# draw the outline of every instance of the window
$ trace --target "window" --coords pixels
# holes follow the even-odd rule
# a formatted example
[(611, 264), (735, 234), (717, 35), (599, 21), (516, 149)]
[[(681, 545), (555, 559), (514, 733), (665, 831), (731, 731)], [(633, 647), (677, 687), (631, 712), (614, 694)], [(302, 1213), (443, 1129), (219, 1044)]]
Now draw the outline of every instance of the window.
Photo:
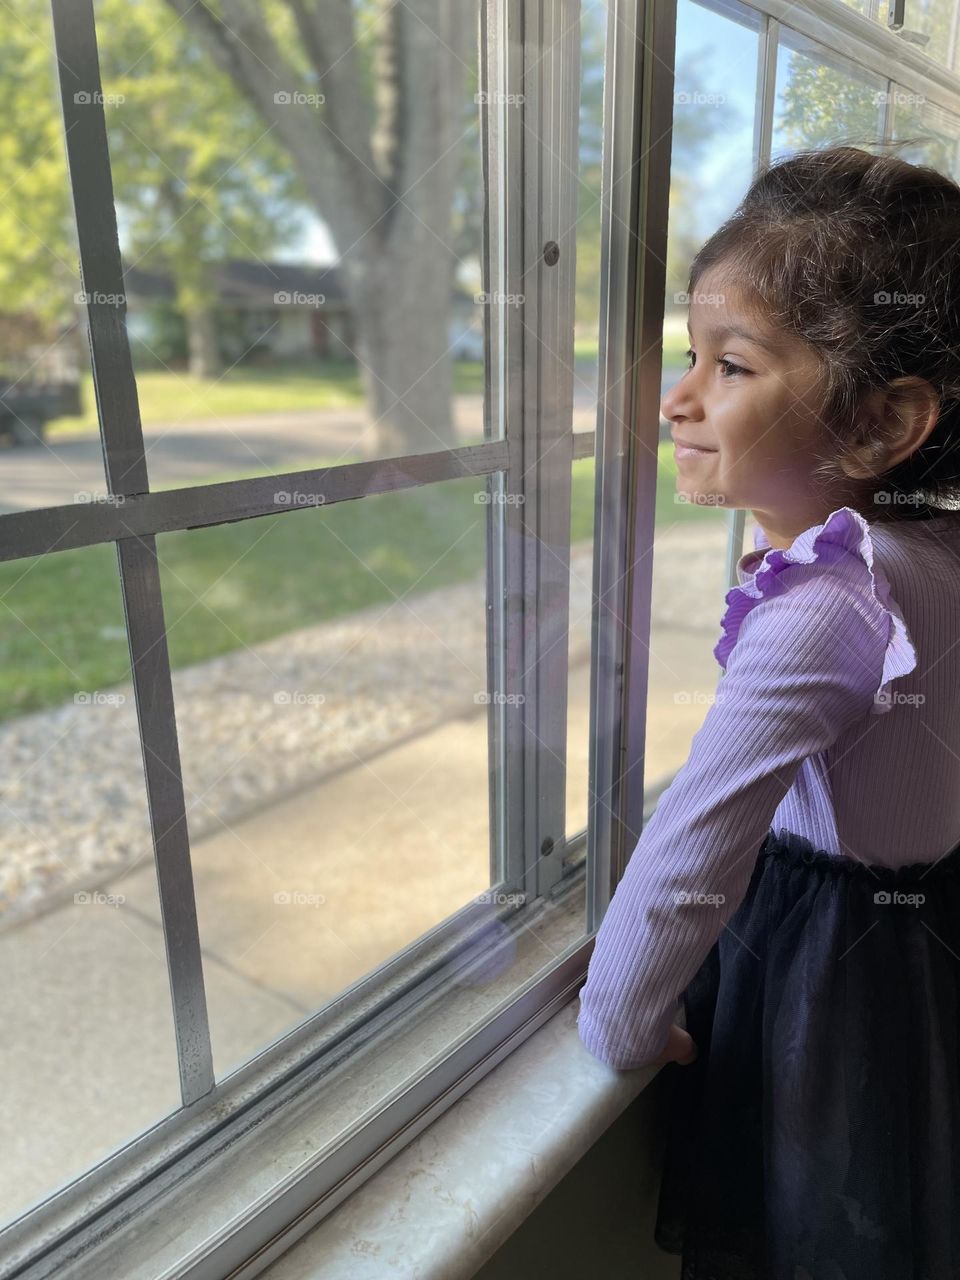
[[(3, 655), (5, 901), (0, 936), (9, 1038), (1, 1278), (254, 1275), (578, 991), (595, 931), (655, 796), (683, 760), (708, 703), (710, 635), (745, 534), (744, 513), (678, 509), (658, 397), (678, 369), (688, 258), (773, 154), (854, 132), (913, 137), (953, 164), (960, 95), (947, 66), (852, 9), (774, 3), (480, 0), (465, 14), (438, 2), (432, 27), (406, 6), (189, 4), (188, 0), (26, 1), (4, 76), (20, 148), (0, 217), (9, 219), (1, 322), (31, 404), (4, 390), (0, 532), (0, 651)], [(70, 352), (47, 383), (25, 376), (47, 348)], [(453, 349), (478, 315), (484, 342)]]
[[(359, 1180), (577, 990), (587, 953), (589, 666), (594, 475), (601, 253), (606, 11), (598, 2), (579, 14), (548, 6), (477, 2), (467, 23), (439, 5), (433, 31), (410, 12), (338, 28), (348, 8), (332, 3), (316, 29), (291, 5), (265, 15), (224, 6), (206, 34), (162, 1), (42, 6), (31, 17), (60, 83), (43, 138), (64, 163), (51, 187), (75, 227), (93, 384), (78, 375), (88, 426), (96, 403), (106, 481), (89, 501), (64, 491), (84, 413), (54, 413), (42, 452), (6, 451), (8, 492), (35, 476), (37, 502), (0, 515), (5, 581), (2, 647), (17, 663), (5, 710), (17, 771), (6, 787), (8, 849), (36, 852), (29, 876), (8, 886), (17, 919), (0, 938), (13, 974), (6, 1012), (20, 1048), (7, 1085), (13, 1122), (30, 1115), (30, 1174), (5, 1182), (3, 1256), (20, 1275), (134, 1273), (114, 1260), (135, 1231), (138, 1266), (185, 1275), (197, 1264), (225, 1272), (318, 1204), (327, 1212), (348, 1179)], [(352, 350), (297, 360), (296, 326), (308, 308), (335, 314), (330, 333), (357, 336)], [(426, 89), (391, 109), (389, 56), (401, 47), (423, 63), (403, 69), (450, 98), (440, 114)], [(450, 359), (450, 318), (480, 316), (484, 349)], [(349, 99), (357, 74), (381, 120), (366, 152)], [(580, 739), (568, 819), (567, 735)], [(576, 715), (565, 695), (572, 658), (580, 679)], [(328, 237), (336, 255), (324, 266), (305, 253)], [(29, 193), (34, 155), (24, 155), (20, 178)], [(21, 1152), (25, 1126), (13, 1123), (7, 1138)], [(336, 172), (357, 190), (328, 194)], [(130, 347), (127, 308), (140, 316)]]

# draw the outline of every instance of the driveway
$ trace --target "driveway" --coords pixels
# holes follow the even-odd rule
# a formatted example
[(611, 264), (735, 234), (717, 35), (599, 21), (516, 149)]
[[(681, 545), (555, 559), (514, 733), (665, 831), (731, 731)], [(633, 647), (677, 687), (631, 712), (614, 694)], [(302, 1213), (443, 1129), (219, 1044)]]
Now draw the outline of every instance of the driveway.
[[(366, 458), (364, 434), (369, 435), (369, 416), (364, 408), (253, 414), (148, 426), (143, 429), (151, 488), (186, 487), (237, 472), (276, 474), (332, 458), (344, 462)], [(89, 500), (85, 495), (103, 496), (107, 493), (99, 434), (92, 433), (55, 439), (40, 449), (0, 448), (0, 512), (47, 507)], [(482, 396), (475, 394), (455, 397), (454, 410), (461, 444), (482, 440)], [(578, 375), (574, 397), (573, 425), (576, 432), (593, 430), (596, 424), (596, 404), (591, 382)], [(662, 388), (664, 392), (681, 374), (666, 370)], [(661, 421), (661, 439), (668, 438), (665, 424)]]

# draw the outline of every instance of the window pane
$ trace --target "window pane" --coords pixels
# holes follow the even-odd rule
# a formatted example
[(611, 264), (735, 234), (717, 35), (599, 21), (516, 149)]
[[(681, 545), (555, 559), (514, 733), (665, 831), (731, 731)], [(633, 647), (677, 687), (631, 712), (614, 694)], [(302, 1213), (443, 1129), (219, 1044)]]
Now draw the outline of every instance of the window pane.
[[(178, 1107), (180, 1096), (166, 961), (161, 929), (141, 752), (114, 545), (0, 564), (0, 756), (5, 764), (0, 784), (0, 972), (0, 1018), (5, 1029), (2, 1079), (4, 1102), (0, 1124), (0, 1220), (7, 1222)], [(135, 866), (143, 892), (137, 905), (128, 900), (114, 880)]]
[(929, 165), (960, 181), (960, 118), (927, 101), (920, 95), (911, 93), (900, 86), (895, 86), (895, 109), (893, 135), (895, 139), (910, 139), (914, 144), (898, 149), (897, 154), (908, 161)]
[[(601, 175), (605, 46), (607, 6), (599, 0), (585, 0), (581, 9), (581, 63), (575, 307), (574, 432), (596, 430), (600, 297)], [(568, 839), (587, 828), (590, 663), (593, 589), (593, 550), (595, 463), (593, 456), (573, 461), (571, 484), (570, 621), (568, 648), (569, 669), (567, 727), (566, 832)]]
[[(664, 320), (663, 394), (681, 378), (687, 365), (687, 288), (690, 263), (699, 246), (733, 210), (751, 180), (758, 36), (756, 15), (746, 7), (726, 8), (724, 17), (687, 0), (678, 4), (675, 99), (667, 253), (667, 292)], [(704, 719), (721, 672), (711, 651), (718, 637), (726, 582), (727, 514), (719, 504), (683, 502), (677, 488), (677, 469), (668, 421), (661, 417), (646, 741), (645, 790), (654, 797), (687, 758), (692, 738)]]
[[(955, 0), (922, 0), (922, 3), (908, 3), (905, 7), (904, 29), (899, 33), (905, 41), (918, 48), (929, 57), (954, 72), (960, 71), (960, 11)], [(878, 19), (886, 28), (891, 7), (887, 0), (874, 0), (879, 10)]]
[(776, 86), (771, 152), (773, 159), (790, 152), (845, 142), (870, 150), (877, 149), (883, 134), (883, 106), (888, 84), (884, 78), (870, 74), (845, 58), (788, 29), (783, 29), (778, 50)]
[[(216, 1075), (221, 1076), (490, 887), (486, 656), (484, 483), (468, 479), (295, 511), (229, 525), (159, 535), (158, 544), (204, 963), (223, 964), (243, 993), (228, 1010), (210, 1012)], [(141, 873), (129, 877), (125, 893), (137, 905), (149, 879)]]
[(174, 22), (166, 0), (96, 0), (107, 122), (141, 410), (152, 489), (463, 446), (483, 439), (483, 314), (504, 301), (488, 302), (480, 276), (482, 193), (477, 39), (479, 2), (443, 7), (435, 31), (404, 9), (340, 4), (243, 6), (230, 73), (220, 68), (201, 5)]
[(2, 198), (0, 202), (0, 429), (0, 512), (95, 500), (106, 493), (105, 474), (91, 377), (72, 203), (69, 184), (49, 5), (30, 0), (5, 22), (0, 87), (6, 120), (17, 124), (4, 130)]

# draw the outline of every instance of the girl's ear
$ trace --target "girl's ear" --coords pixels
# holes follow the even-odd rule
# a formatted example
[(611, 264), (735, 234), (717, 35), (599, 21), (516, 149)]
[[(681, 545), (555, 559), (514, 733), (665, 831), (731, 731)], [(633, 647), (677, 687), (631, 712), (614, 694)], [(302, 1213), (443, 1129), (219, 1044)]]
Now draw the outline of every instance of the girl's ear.
[(855, 443), (846, 450), (839, 465), (849, 477), (859, 479), (871, 479), (887, 471), (911, 455), (925, 442), (937, 423), (940, 406), (940, 397), (931, 383), (913, 374), (894, 379), (884, 387), (869, 393), (863, 404)]

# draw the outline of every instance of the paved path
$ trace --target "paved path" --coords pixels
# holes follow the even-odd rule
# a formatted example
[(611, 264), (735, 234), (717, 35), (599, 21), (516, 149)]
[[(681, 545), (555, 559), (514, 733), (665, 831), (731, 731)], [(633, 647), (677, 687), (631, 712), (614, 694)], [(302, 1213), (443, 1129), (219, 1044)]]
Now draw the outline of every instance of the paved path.
[[(273, 474), (308, 466), (332, 457), (343, 462), (364, 459), (370, 419), (363, 408), (245, 415), (145, 426), (144, 435), (150, 485), (156, 488), (188, 486), (235, 472)], [(0, 447), (0, 512), (52, 506), (87, 500), (79, 495), (106, 495), (106, 488), (101, 444), (98, 433), (64, 436), (36, 449)], [(459, 437), (464, 444), (482, 440), (482, 395), (463, 395), (455, 398), (454, 406)], [(572, 426), (576, 432), (594, 430), (596, 425), (596, 402), (589, 385), (577, 382)], [(680, 375), (670, 370), (664, 375), (664, 390)], [(661, 439), (668, 438), (665, 423), (661, 423)]]

